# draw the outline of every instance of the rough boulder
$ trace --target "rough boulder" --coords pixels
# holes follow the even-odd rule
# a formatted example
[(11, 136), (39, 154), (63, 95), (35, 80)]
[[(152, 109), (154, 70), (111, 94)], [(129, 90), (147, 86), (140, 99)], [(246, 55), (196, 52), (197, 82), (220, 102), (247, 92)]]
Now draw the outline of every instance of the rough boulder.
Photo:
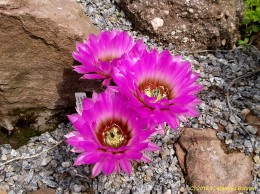
[(171, 43), (176, 51), (190, 51), (208, 49), (212, 49), (229, 48), (233, 47), (239, 38), (240, 37), (238, 28), (242, 18), (243, 18), (243, 0), (180, 0), (176, 1), (168, 0), (156, 0), (152, 1), (148, 0), (121, 0), (119, 6), (125, 11), (127, 15), (133, 22), (135, 28), (155, 37), (161, 41)]
[(72, 68), (74, 61), (70, 53), (75, 50), (76, 41), (81, 41), (88, 36), (89, 33), (97, 33), (98, 31), (91, 23), (89, 19), (84, 13), (81, 8), (75, 1), (70, 0), (0, 0), (0, 38), (1, 42), (0, 47), (0, 127), (4, 128), (10, 131), (20, 127), (28, 128), (33, 127), (39, 130), (44, 130), (49, 129), (52, 123), (60, 119), (59, 114), (64, 112), (66, 108), (75, 106), (74, 92), (79, 91), (87, 91), (96, 86), (92, 83), (79, 81), (80, 74), (73, 72)]

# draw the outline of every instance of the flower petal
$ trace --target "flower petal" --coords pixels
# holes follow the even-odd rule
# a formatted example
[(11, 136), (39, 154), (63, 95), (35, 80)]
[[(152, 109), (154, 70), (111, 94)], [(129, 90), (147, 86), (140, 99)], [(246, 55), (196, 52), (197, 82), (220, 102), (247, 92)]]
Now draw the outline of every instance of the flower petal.
[(128, 159), (122, 158), (119, 162), (121, 167), (124, 172), (125, 172), (130, 176), (132, 168), (131, 163)]
[(148, 147), (144, 150), (149, 151), (156, 151), (161, 149), (159, 146), (154, 143), (150, 142), (148, 143)]
[(129, 158), (130, 159), (136, 160), (141, 158), (143, 154), (139, 152), (131, 150), (127, 150), (126, 152), (125, 150), (125, 156)]
[(103, 158), (102, 153), (97, 151), (98, 152), (93, 152), (89, 154), (85, 155), (85, 156), (84, 160), (85, 164), (93, 164), (98, 162), (102, 160)]
[(103, 166), (103, 162), (97, 162), (93, 168), (92, 171), (92, 176), (95, 177), (101, 173)]
[(85, 164), (85, 161), (84, 160), (87, 155), (87, 153), (83, 153), (79, 155), (73, 165), (76, 165), (74, 166)]
[(144, 155), (143, 155), (141, 159), (141, 161), (146, 162), (152, 162), (152, 161), (148, 156)]
[(115, 162), (117, 162), (113, 159), (111, 158), (107, 158), (104, 160), (103, 167), (103, 171), (107, 177), (109, 175), (114, 171), (115, 167)]
[(103, 79), (106, 77), (104, 75), (96, 74), (84, 74), (82, 77), (82, 79)]

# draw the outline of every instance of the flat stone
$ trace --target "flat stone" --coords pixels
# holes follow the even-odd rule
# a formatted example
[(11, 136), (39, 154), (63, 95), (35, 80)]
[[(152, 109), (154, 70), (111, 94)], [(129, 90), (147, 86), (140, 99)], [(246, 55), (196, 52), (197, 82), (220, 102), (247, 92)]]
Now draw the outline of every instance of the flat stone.
[(98, 31), (85, 14), (79, 4), (71, 0), (58, 0), (54, 1), (48, 0), (11, 0), (0, 0), (0, 21), (1, 25), (0, 38), (1, 42), (0, 47), (0, 125), (10, 131), (20, 126), (27, 127), (33, 127), (39, 130), (43, 131), (50, 128), (52, 123), (57, 122), (58, 116), (53, 117), (54, 114), (58, 114), (63, 112), (65, 108), (75, 106), (74, 92), (89, 90), (94, 87), (93, 82), (89, 82), (79, 81), (80, 75), (73, 71), (72, 68), (74, 61), (72, 57), (71, 52), (75, 50), (76, 41), (81, 41), (91, 33), (97, 33)]
[[(185, 173), (190, 183), (194, 188), (199, 186), (214, 187), (235, 187), (240, 186), (244, 187), (249, 186), (253, 179), (251, 172), (253, 168), (253, 162), (251, 158), (243, 153), (225, 153), (221, 146), (221, 142), (216, 136), (216, 130), (210, 129), (206, 129), (196, 130), (191, 128), (187, 128), (183, 130), (178, 141), (175, 145), (176, 153), (180, 163), (180, 166)], [(200, 191), (200, 193), (210, 193), (216, 194), (220, 191), (214, 191)], [(225, 190), (225, 193), (237, 193), (237, 191)]]
[(3, 194), (4, 194), (8, 191), (9, 191), (10, 186), (7, 184), (9, 183), (3, 182), (1, 183), (0, 184), (1, 192), (3, 192)]
[(41, 189), (27, 193), (30, 194), (55, 194), (55, 190), (53, 189), (47, 188), (43, 188)]
[(6, 191), (0, 190), (0, 194), (7, 194), (7, 192)]

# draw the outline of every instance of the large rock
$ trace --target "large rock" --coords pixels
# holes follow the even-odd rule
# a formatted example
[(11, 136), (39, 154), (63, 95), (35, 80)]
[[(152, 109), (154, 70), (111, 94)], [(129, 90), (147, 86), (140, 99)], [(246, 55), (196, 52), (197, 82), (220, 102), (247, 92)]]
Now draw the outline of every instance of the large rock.
[(75, 107), (74, 92), (81, 90), (87, 90), (96, 87), (91, 83), (79, 81), (80, 74), (73, 72), (72, 67), (74, 62), (71, 53), (75, 48), (76, 41), (82, 41), (82, 39), (87, 37), (89, 33), (97, 33), (98, 31), (90, 22), (89, 18), (85, 15), (80, 6), (73, 0), (0, 0), (0, 38), (1, 42), (0, 47), (0, 127), (6, 128), (10, 131), (16, 128), (21, 127), (27, 128), (32, 126), (40, 130), (46, 130), (50, 125), (66, 107)]
[(27, 193), (30, 194), (55, 194), (56, 193), (54, 189), (46, 188), (41, 188), (41, 189)]
[(252, 175), (253, 165), (252, 158), (243, 154), (245, 153), (225, 153), (222, 148), (220, 140), (216, 136), (216, 131), (212, 129), (205, 129), (199, 130), (187, 128), (182, 132), (178, 141), (175, 145), (177, 156), (181, 167), (187, 176), (187, 179), (190, 185), (191, 190), (195, 193), (204, 193), (217, 194), (222, 192), (225, 193), (237, 193), (249, 186), (253, 179)]
[(119, 4), (133, 22), (133, 25), (140, 30), (156, 37), (161, 41), (165, 41), (174, 45), (177, 51), (191, 51), (203, 49), (230, 48), (236, 43), (239, 38), (239, 32), (238, 28), (243, 15), (243, 1), (233, 0), (180, 0), (176, 1), (168, 0), (121, 0)]
[(0, 194), (7, 194), (7, 192), (6, 191), (0, 190)]

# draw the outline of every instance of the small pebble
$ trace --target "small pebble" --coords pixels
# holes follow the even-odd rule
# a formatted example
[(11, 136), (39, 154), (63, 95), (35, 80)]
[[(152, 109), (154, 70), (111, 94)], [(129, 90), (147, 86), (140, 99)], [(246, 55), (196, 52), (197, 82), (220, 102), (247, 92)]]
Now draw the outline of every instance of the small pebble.
[(251, 134), (256, 134), (258, 130), (257, 128), (250, 125), (249, 125), (245, 127)]
[(259, 165), (260, 165), (260, 159), (259, 155), (255, 155), (253, 158), (254, 162)]
[(75, 184), (73, 188), (75, 192), (80, 192), (82, 190), (82, 186), (80, 185)]
[(180, 193), (181, 191), (182, 193), (185, 192), (185, 188), (183, 187), (181, 187), (180, 189)]
[(15, 157), (15, 155), (16, 157), (18, 153), (13, 149), (11, 151), (11, 156)]
[(47, 166), (45, 165), (49, 164), (49, 162), (53, 159), (51, 157), (47, 157), (43, 159), (41, 163), (42, 166)]
[(69, 162), (63, 162), (62, 165), (62, 167), (67, 168), (71, 166), (71, 163)]
[(7, 156), (4, 154), (1, 156), (1, 160), (6, 161), (7, 160)]
[(167, 189), (166, 194), (172, 194), (171, 189)]

